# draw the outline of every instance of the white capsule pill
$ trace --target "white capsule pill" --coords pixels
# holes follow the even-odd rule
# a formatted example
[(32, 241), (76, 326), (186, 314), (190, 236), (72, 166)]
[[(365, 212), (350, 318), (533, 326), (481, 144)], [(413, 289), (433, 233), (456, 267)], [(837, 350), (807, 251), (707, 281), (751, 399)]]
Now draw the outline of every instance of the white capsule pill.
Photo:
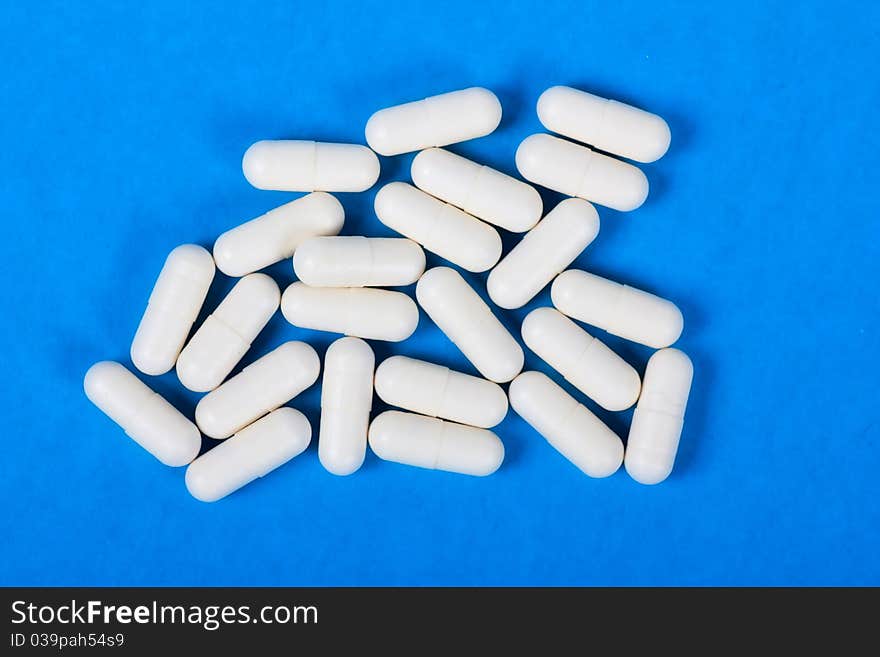
[(669, 346), (679, 338), (683, 329), (683, 317), (677, 306), (671, 302), (644, 291), (579, 270), (568, 270), (557, 276), (551, 288), (552, 304), (565, 315), (607, 331), (613, 335), (657, 349)]
[(443, 366), (403, 356), (393, 356), (382, 362), (375, 372), (375, 389), (379, 397), (388, 404), (429, 416), (438, 417), (462, 424), (486, 428), (490, 428), (500, 423), (507, 414), (508, 406), (507, 396), (499, 385), (481, 378), (455, 371)]
[(197, 459), (187, 468), (185, 479), (186, 486), (192, 496), (203, 502), (214, 502), (266, 475), (300, 454), (308, 447), (311, 437), (311, 428), (305, 416), (295, 409), (284, 407), (276, 410), (238, 432)]
[(643, 172), (635, 166), (591, 150), (587, 147), (545, 134), (537, 134), (527, 137), (518, 147), (515, 158), (517, 168), (522, 176), (530, 181), (569, 196), (579, 197), (619, 211), (631, 211), (641, 206), (648, 196), (649, 184)]
[(656, 161), (665, 154), (669, 146), (671, 137), (668, 125), (661, 117), (629, 105), (564, 86), (556, 86), (546, 90), (539, 98), (536, 111), (541, 122), (547, 129), (601, 150), (644, 163)]
[(216, 439), (224, 439), (234, 434), (269, 412), (283, 405), (314, 383), (320, 371), (320, 361), (314, 349), (304, 342), (291, 341), (283, 344), (246, 367), (242, 371), (202, 398), (195, 409), (196, 423), (204, 434)]
[(577, 388), (608, 411), (620, 411), (631, 407), (638, 399), (641, 382), (636, 370), (599, 340), (589, 334), (560, 312), (552, 308), (546, 307), (533, 310), (525, 318), (522, 325), (522, 336), (527, 346)]
[(365, 130), (367, 142), (372, 149), (382, 155), (388, 156), (451, 144), (484, 136), (494, 131), (500, 123), (502, 112), (501, 104), (495, 94), (485, 88), (474, 87), (438, 95), (377, 111), (369, 119)]
[(537, 371), (522, 372), (511, 384), (509, 391), (511, 407), (562, 455), (590, 477), (600, 478), (609, 476), (618, 470), (623, 460), (624, 450), (622, 442), (616, 434), (584, 406), (580, 404), (547, 376)]
[(672, 471), (677, 452), (693, 375), (693, 366), (687, 355), (676, 349), (662, 349), (654, 354), (648, 361), (640, 398), (634, 412), (629, 434), (625, 459), (626, 470), (633, 479), (644, 484), (656, 484), (666, 479)]
[(382, 223), (405, 236), (419, 243), (426, 249), (471, 272), (486, 271), (496, 264), (501, 255), (502, 243), (498, 232), (489, 225), (453, 206), (443, 202), (408, 184), (401, 182), (392, 182), (381, 188), (375, 198), (375, 213)]
[(344, 224), (344, 211), (339, 201), (329, 194), (322, 192), (315, 192), (274, 209), (263, 215), (236, 227), (220, 235), (214, 245), (213, 254), (219, 269), (228, 276), (239, 277), (251, 273), (292, 256), (300, 243), (311, 237), (322, 235), (337, 235)]
[(319, 460), (325, 469), (336, 475), (348, 475), (361, 468), (365, 455), (370, 411), (372, 407), (375, 356), (367, 343), (357, 338), (345, 337), (332, 342), (326, 353), (322, 386), (320, 427), (318, 449)]
[(266, 140), (257, 142), (248, 148), (242, 160), (243, 173), (250, 184), (259, 189), (295, 192), (362, 192), (370, 188), (377, 181), (380, 171), (379, 161), (373, 151), (363, 145), (293, 140)]
[(425, 273), (416, 285), (416, 296), (420, 305), (443, 332), (462, 352), (485, 378), (498, 383), (511, 381), (523, 368), (524, 356), (522, 349), (481, 298), (455, 270), (447, 267), (435, 267)]
[(487, 288), (490, 298), (500, 307), (510, 309), (522, 307), (538, 294), (552, 279), (574, 261), (577, 257), (597, 236), (599, 229), (599, 217), (592, 205), (581, 199), (566, 199), (561, 202), (506, 255), (491, 272), (487, 280)]
[(174, 249), (168, 256), (154, 286), (131, 346), (130, 353), (133, 364), (139, 371), (152, 375), (164, 374), (172, 369), (203, 304), (214, 276), (215, 266), (209, 252), (198, 245), (186, 244)]
[(417, 281), (425, 269), (425, 253), (415, 241), (403, 238), (368, 238), (360, 236), (312, 237), (299, 245), (293, 258), (293, 268), (298, 278), (305, 284), (315, 287), (357, 287), (370, 286), (385, 287), (409, 285)]
[(280, 291), (274, 280), (265, 274), (254, 273), (240, 279), (212, 314), (207, 317), (180, 354), (176, 368), (178, 377), (183, 385), (192, 391), (207, 392), (219, 386), (249, 349), (251, 344), (278, 308), (280, 300)]
[(409, 296), (400, 292), (370, 288), (326, 288), (310, 287), (298, 281), (289, 286), (282, 295), (281, 306), (282, 313), (288, 322), (295, 326), (370, 339), (395, 342), (405, 340), (415, 331), (419, 319), (418, 308)]
[(197, 456), (201, 446), (201, 436), (197, 426), (160, 395), (152, 390), (121, 364), (111, 361), (102, 361), (92, 366), (84, 377), (84, 390), (89, 400), (124, 430), (126, 434), (165, 465), (177, 467), (188, 464)]
[(381, 459), (413, 466), (477, 476), (485, 476), (494, 473), (504, 460), (504, 446), (500, 439), (490, 430), (448, 422), (435, 418), (397, 411), (387, 411), (374, 418), (369, 429), (369, 443), (373, 452)]
[(489, 167), (481, 165), (443, 149), (433, 148), (421, 152), (414, 158), (411, 168), (412, 179), (416, 186), (429, 194), (455, 206), (480, 219), (513, 232), (524, 232), (533, 227), (541, 217), (543, 205), (540, 195), (534, 187)]

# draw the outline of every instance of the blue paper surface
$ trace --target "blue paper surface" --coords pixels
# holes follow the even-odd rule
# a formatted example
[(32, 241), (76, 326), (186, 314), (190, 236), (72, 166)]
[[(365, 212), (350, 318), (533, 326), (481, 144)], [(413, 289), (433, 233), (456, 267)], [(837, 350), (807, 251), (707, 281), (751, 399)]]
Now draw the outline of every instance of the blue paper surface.
[[(880, 237), (876, 117), (880, 103), (877, 3), (765, 2), (732, 3), (586, 2), (300, 3), (264, 2), (4, 2), (0, 7), (0, 179), (3, 191), (2, 379), (5, 435), (0, 463), (0, 584), (47, 585), (880, 584), (880, 397), (877, 393)], [(512, 411), (497, 430), (508, 451), (500, 472), (486, 479), (414, 469), (368, 457), (362, 471), (343, 479), (324, 472), (317, 459), (316, 440), (301, 457), (217, 504), (202, 504), (186, 494), (183, 469), (164, 468), (86, 400), (81, 379), (93, 361), (128, 360), (128, 347), (166, 253), (185, 241), (210, 247), (218, 234), (296, 196), (252, 189), (241, 175), (240, 157), (258, 139), (299, 138), (362, 143), (365, 121), (378, 108), (476, 84), (495, 90), (505, 114), (497, 133), (450, 149), (515, 175), (514, 154), (520, 140), (541, 128), (533, 108), (542, 89), (563, 83), (638, 105), (667, 118), (674, 138), (668, 155), (645, 168), (652, 190), (644, 207), (628, 215), (600, 208), (602, 232), (575, 265), (672, 299), (685, 313), (685, 331), (678, 345), (694, 359), (695, 378), (677, 465), (668, 482), (652, 488), (635, 484), (623, 470), (606, 480), (591, 480), (566, 461)], [(374, 343), (377, 361), (397, 352), (475, 371), (423, 313), (417, 335), (402, 345)], [(278, 314), (247, 354), (243, 366), (288, 339), (307, 339), (322, 353), (336, 336), (295, 329)], [(346, 211), (344, 234), (392, 235), (372, 213), (376, 187), (366, 194), (339, 194)], [(183, 390), (173, 373), (147, 381), (190, 416), (199, 396)], [(651, 350), (596, 332), (642, 372)], [(382, 159), (381, 183), (408, 179), (412, 155)], [(320, 392), (317, 384), (292, 402), (317, 428)], [(529, 309), (550, 303), (547, 289), (523, 310), (499, 313), (514, 332)], [(586, 403), (625, 438), (631, 413), (608, 413)], [(202, 317), (235, 282), (218, 275)], [(295, 280), (288, 260), (268, 270), (282, 286)], [(527, 368), (550, 371), (527, 350)], [(466, 275), (484, 293), (486, 275)], [(547, 209), (562, 197), (542, 190)]]

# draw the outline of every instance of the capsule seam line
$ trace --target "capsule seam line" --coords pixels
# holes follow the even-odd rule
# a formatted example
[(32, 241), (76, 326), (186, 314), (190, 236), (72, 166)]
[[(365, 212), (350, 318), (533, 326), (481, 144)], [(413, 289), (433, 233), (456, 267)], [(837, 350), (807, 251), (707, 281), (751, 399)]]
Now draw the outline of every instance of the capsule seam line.
[(571, 397), (572, 405), (569, 411), (563, 415), (561, 425), (566, 425), (576, 412), (579, 407), (584, 406), (575, 399)]
[(366, 277), (368, 286), (374, 284), (375, 257), (375, 251), (373, 242), (370, 240), (366, 241), (368, 247), (369, 257), (369, 268), (368, 273)]
[(144, 397), (144, 402), (137, 406), (135, 411), (132, 416), (130, 422), (128, 422), (129, 428), (122, 428), (126, 435), (137, 442), (131, 432), (129, 427), (138, 426), (141, 417), (145, 409), (149, 404), (150, 402), (154, 402), (154, 398), (158, 397), (164, 401), (168, 401), (157, 392), (151, 390), (152, 394)]
[(605, 131), (607, 123), (606, 118), (607, 112), (611, 102), (610, 98), (605, 100), (602, 107), (602, 111), (600, 115), (596, 141), (604, 144), (605, 138)]
[(444, 211), (448, 204), (434, 197), (429, 195), (431, 199), (437, 203), (437, 211), (431, 215), (426, 224), (427, 231), (423, 241), (426, 245), (435, 241), (434, 237), (437, 230), (441, 223), (440, 219)]
[(431, 469), (437, 470), (441, 455), (443, 452), (447, 429), (447, 423), (439, 419), (436, 421), (440, 422), (441, 428), (441, 433), (432, 463)]
[[(428, 97), (421, 101), (425, 109), (426, 117), (426, 122), (429, 127), (429, 134), (437, 134), (437, 127), (435, 119), (436, 118), (433, 109), (432, 97)], [(432, 142), (428, 147), (435, 147), (440, 146)]]
[(496, 328), (500, 327), (505, 334), (509, 335), (508, 331), (497, 317), (492, 312), (490, 308), (480, 300), (483, 312), (482, 311), (473, 325), (472, 332), (475, 333), (480, 341), (480, 346), (484, 348), (485, 342), (485, 337), (488, 332), (487, 325)]
[(643, 411), (659, 414), (673, 419), (683, 421), (684, 417), (684, 412), (680, 415), (676, 413), (673, 413), (655, 408), (652, 407), (650, 403), (647, 405), (642, 407)]
[(582, 194), (592, 166), (593, 160), (597, 155), (592, 149), (587, 146), (585, 146), (589, 156), (585, 165), (584, 170), (581, 175), (576, 191)]
[(318, 156), (317, 142), (311, 140), (312, 156), (310, 159), (311, 163), (311, 169), (309, 178), (310, 182), (310, 187), (313, 191), (317, 189)]
[[(348, 299), (344, 299), (345, 316), (345, 320), (343, 323), (344, 335), (351, 336), (352, 332), (351, 328), (353, 323), (351, 315), (355, 306), (352, 303), (348, 302)], [(359, 288), (338, 288), (341, 289), (346, 290), (345, 294), (350, 297), (354, 291)]]
[(481, 165), (477, 173), (470, 182), (465, 191), (464, 198), (461, 208), (470, 214), (473, 214), (471, 209), (472, 205), (471, 201), (476, 191), (480, 186), (480, 179), (488, 168), (486, 165)]
[(437, 406), (433, 408), (433, 415), (437, 416), (442, 409), (445, 408), (445, 395), (447, 390), (450, 377), (450, 372), (449, 368), (444, 368), (446, 369), (443, 383), (438, 393), (438, 400)]
[(565, 379), (573, 383), (572, 379), (569, 375), (578, 369), (581, 365), (586, 355), (597, 340), (593, 335), (584, 349), (580, 353), (578, 356), (570, 361), (573, 364), (571, 368), (566, 368), (567, 372), (562, 374)]
[(626, 291), (629, 286), (625, 285), (621, 285), (614, 301), (610, 309), (610, 320), (608, 323), (611, 328), (605, 328), (606, 332), (610, 333), (614, 335), (618, 335), (617, 329), (618, 330), (620, 311)]
[(250, 347), (250, 342), (239, 332), (235, 328), (231, 326), (213, 313), (208, 318), (212, 318), (219, 323), (224, 326), (241, 339), (242, 342)]

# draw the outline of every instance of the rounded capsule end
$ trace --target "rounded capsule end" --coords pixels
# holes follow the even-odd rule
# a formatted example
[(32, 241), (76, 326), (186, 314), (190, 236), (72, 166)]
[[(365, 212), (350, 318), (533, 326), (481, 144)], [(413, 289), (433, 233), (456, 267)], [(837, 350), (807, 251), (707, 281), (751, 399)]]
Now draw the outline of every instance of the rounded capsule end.
[(404, 415), (398, 411), (385, 411), (373, 419), (369, 426), (368, 433), (368, 442), (371, 450), (380, 458), (384, 460), (391, 459), (394, 448), (394, 437), (393, 433), (386, 430), (388, 423), (394, 423), (397, 416)]
[(504, 444), (496, 434), (487, 430), (484, 434), (486, 438), (483, 442), (479, 461), (484, 468), (472, 471), (469, 474), (476, 476), (488, 476), (496, 472), (501, 466), (505, 457), (505, 451)]
[(405, 340), (411, 336), (417, 328), (419, 320), (419, 311), (414, 301), (407, 294), (399, 293), (402, 297), (397, 318), (395, 329), (387, 338), (389, 341), (396, 342)]
[(600, 229), (600, 218), (594, 206), (586, 200), (578, 198), (569, 198), (560, 202), (553, 211), (565, 212), (568, 220), (566, 224), (572, 232), (571, 239), (583, 243), (590, 244), (597, 236)]
[(522, 224), (516, 226), (514, 232), (526, 232), (535, 227), (541, 218), (543, 211), (543, 201), (538, 190), (527, 184), (524, 188), (526, 191), (521, 205), (522, 211), (521, 215), (523, 219)]
[(188, 491), (195, 499), (204, 502), (214, 502), (224, 497), (225, 493), (216, 486), (216, 480), (208, 475), (205, 471), (204, 463), (200, 458), (188, 465), (185, 475), (185, 484)]
[(417, 282), (415, 291), (418, 302), (424, 307), (431, 306), (434, 301), (445, 303), (446, 291), (453, 287), (459, 287), (467, 285), (459, 273), (449, 267), (439, 266), (432, 268), (424, 273)]
[(183, 244), (172, 250), (167, 258), (165, 266), (186, 268), (204, 279), (208, 281), (212, 280), (215, 272), (215, 263), (210, 252), (203, 247), (195, 244)]
[(387, 184), (380, 188), (375, 197), (374, 204), (374, 211), (378, 218), (384, 223), (387, 218), (395, 216), (395, 206), (396, 202), (402, 199), (409, 185), (407, 183), (396, 181)]
[(266, 418), (270, 418), (278, 435), (283, 435), (287, 444), (287, 451), (291, 459), (303, 452), (309, 447), (312, 437), (312, 428), (306, 416), (299, 410), (286, 406), (282, 406), (269, 414)]
[(320, 359), (314, 348), (306, 342), (293, 340), (286, 342), (276, 348), (273, 352), (283, 354), (285, 358), (288, 358), (290, 363), (303, 372), (303, 378), (310, 381), (309, 386), (316, 381), (320, 373)]
[(120, 376), (124, 376), (129, 373), (120, 363), (113, 361), (101, 361), (91, 366), (85, 375), (83, 383), (84, 391), (89, 400), (99, 407), (103, 406), (103, 401), (111, 395)]
[(242, 159), (242, 172), (249, 184), (258, 189), (268, 189), (259, 182), (272, 172), (267, 170), (266, 163), (270, 160), (266, 156), (266, 152), (271, 142), (264, 140), (253, 143), (247, 150)]
[(644, 204), (649, 194), (649, 181), (642, 170), (634, 166), (630, 165), (626, 167), (628, 181), (624, 184), (620, 184), (617, 189), (621, 190), (621, 195), (613, 209), (624, 212), (635, 210)]
[(511, 381), (508, 391), (509, 402), (511, 407), (516, 411), (521, 414), (519, 409), (527, 408), (534, 393), (539, 390), (546, 375), (536, 371), (527, 371), (521, 373)]
[(217, 387), (218, 383), (215, 379), (215, 373), (210, 367), (206, 367), (190, 357), (190, 351), (184, 350), (178, 360), (176, 366), (176, 373), (179, 380), (184, 387), (195, 392), (205, 393), (210, 391)]
[(374, 382), (374, 389), (379, 398), (388, 403), (388, 399), (398, 399), (401, 395), (399, 391), (406, 384), (406, 375), (407, 363), (411, 360), (404, 356), (396, 355), (386, 359), (376, 368)]
[[(683, 331), (684, 320), (682, 312), (673, 302), (664, 299), (662, 302), (662, 313), (663, 321), (655, 321), (656, 335), (656, 340), (653, 344), (647, 345), (657, 349), (664, 349), (675, 343), (679, 338)], [(678, 353), (687, 358), (683, 353), (675, 350)]]
[(234, 240), (230, 235), (231, 231), (227, 231), (219, 236), (215, 242), (213, 248), (213, 255), (217, 268), (224, 274), (230, 277), (241, 277), (251, 272), (241, 268), (237, 260), (239, 260), (233, 244)]
[(323, 249), (325, 243), (323, 237), (315, 237), (304, 240), (297, 248), (292, 259), (292, 264), (294, 272), (298, 279), (307, 285), (315, 286), (320, 279), (321, 258)]
[(412, 258), (408, 262), (411, 267), (407, 272), (406, 279), (412, 283), (416, 282), (424, 273), (426, 265), (426, 257), (423, 248), (417, 242), (408, 239), (409, 245), (409, 250), (412, 254)]
[(618, 438), (612, 447), (602, 452), (595, 455), (590, 465), (590, 471), (585, 471), (590, 477), (597, 478), (606, 478), (616, 473), (619, 469), (624, 460), (624, 447), (622, 442)]
[(487, 400), (487, 407), (491, 409), (496, 409), (495, 415), (487, 415), (483, 428), (489, 428), (494, 427), (501, 423), (507, 416), (509, 408), (509, 404), (507, 396), (503, 388), (496, 384), (492, 394), (493, 400)]
[(202, 445), (201, 434), (197, 426), (189, 421), (187, 429), (185, 434), (179, 434), (173, 445), (169, 446), (164, 449), (161, 457), (157, 456), (161, 462), (170, 467), (181, 467), (192, 463), (198, 455)]
[(308, 300), (308, 287), (305, 283), (296, 281), (290, 284), (285, 290), (282, 295), (280, 305), (282, 314), (287, 321), (295, 326), (298, 326), (302, 316), (307, 312), (309, 307)]
[(572, 302), (577, 296), (576, 291), (576, 287), (577, 280), (581, 278), (582, 274), (579, 270), (566, 270), (559, 274), (553, 281), (551, 288), (551, 301), (554, 307), (565, 313), (564, 309), (571, 306)]
[(481, 134), (488, 134), (492, 132), (499, 126), (502, 116), (502, 108), (499, 98), (491, 91), (482, 87), (474, 87), (469, 90), (475, 101), (473, 107), (474, 114), (484, 118)]
[(319, 460), (324, 469), (330, 473), (337, 476), (348, 476), (360, 469), (365, 459), (365, 453), (342, 449), (333, 451), (326, 449), (319, 449)]
[(513, 349), (509, 350), (508, 357), (503, 362), (499, 362), (497, 367), (490, 371), (483, 373), (486, 378), (491, 381), (499, 384), (508, 382), (515, 378), (522, 371), (524, 364), (524, 352), (517, 342), (512, 341)]
[(365, 129), (365, 136), (367, 143), (372, 150), (381, 155), (386, 156), (391, 156), (397, 154), (393, 149), (389, 148), (389, 144), (393, 143), (393, 127), (389, 119), (389, 115), (386, 108), (378, 111), (371, 115), (367, 122)]
[(498, 270), (497, 268), (491, 271), (487, 279), (487, 291), (490, 298), (495, 304), (501, 308), (509, 310), (518, 308), (523, 306), (526, 302), (521, 299), (520, 291), (516, 287), (509, 284), (508, 277), (497, 274)]
[(555, 325), (559, 312), (553, 308), (547, 307), (540, 307), (528, 313), (523, 320), (521, 327), (521, 334), (524, 342), (531, 348), (535, 344), (541, 343), (547, 327)]
[(677, 387), (685, 389), (690, 389), (693, 376), (693, 364), (691, 360), (685, 353), (678, 349), (672, 348), (663, 348), (655, 352), (648, 361), (648, 365), (646, 369), (646, 376), (649, 371), (658, 370), (664, 372), (664, 376), (670, 376), (666, 373), (675, 373), (674, 379)]
[(235, 286), (239, 291), (239, 293), (253, 299), (257, 299), (267, 308), (272, 308), (277, 309), (280, 302), (281, 291), (273, 278), (265, 274), (259, 273), (252, 273), (242, 278)]
[(533, 134), (522, 141), (517, 149), (515, 156), (515, 162), (517, 169), (524, 178), (533, 181), (540, 178), (541, 172), (548, 157), (548, 149), (552, 149), (553, 137), (545, 134)]
[(357, 159), (357, 165), (353, 167), (354, 177), (351, 183), (351, 191), (358, 192), (366, 191), (372, 187), (378, 179), (381, 171), (380, 161), (374, 151), (365, 146), (359, 145), (355, 145), (353, 157)]
[(655, 114), (649, 114), (650, 129), (645, 131), (645, 135), (650, 134), (652, 138), (650, 142), (643, 143), (644, 152), (640, 161), (644, 163), (650, 163), (658, 160), (665, 155), (669, 148), (671, 143), (671, 131), (667, 122), (661, 117)]
[(353, 359), (356, 361), (365, 360), (374, 361), (374, 354), (371, 348), (363, 339), (357, 337), (347, 336), (335, 340), (328, 348), (325, 354), (325, 361), (329, 358), (333, 357), (340, 358), (344, 360)]
[(474, 273), (481, 273), (487, 271), (495, 266), (500, 259), (503, 247), (502, 241), (500, 235), (497, 230), (490, 225), (483, 223), (485, 239), (481, 241), (479, 252), (474, 255), (467, 264), (459, 263), (463, 268)]
[(571, 93), (571, 88), (557, 85), (549, 88), (542, 93), (539, 97), (536, 107), (539, 120), (545, 127), (553, 125), (557, 125), (564, 116), (560, 115), (559, 108), (564, 107), (566, 98)]
[(416, 155), (411, 164), (411, 178), (416, 186), (422, 190), (425, 186), (426, 182), (432, 179), (435, 173), (434, 169), (438, 159), (442, 158), (443, 153), (442, 149), (436, 147), (423, 150)]
[(624, 459), (624, 467), (631, 478), (637, 482), (646, 485), (654, 485), (665, 481), (671, 473), (673, 467), (661, 464), (654, 460), (644, 459), (628, 451)]
[(210, 404), (204, 403), (211, 398), (211, 395), (207, 395), (198, 402), (195, 411), (195, 421), (200, 431), (209, 437), (218, 440), (224, 440), (230, 436), (223, 424), (222, 418), (218, 416), (215, 408)]
[(308, 199), (313, 216), (320, 219), (322, 223), (317, 223), (314, 227), (315, 234), (322, 235), (337, 235), (343, 227), (345, 218), (344, 208), (339, 200), (332, 194), (321, 191), (316, 191), (291, 203), (296, 203)]
[(161, 354), (156, 352), (151, 345), (146, 345), (137, 340), (133, 342), (130, 351), (130, 357), (132, 362), (137, 369), (143, 373), (152, 376), (158, 376), (166, 373), (174, 368), (176, 360), (176, 354)]
[(641, 380), (636, 370), (631, 367), (623, 369), (622, 367), (616, 378), (615, 385), (608, 388), (600, 405), (608, 411), (616, 412), (623, 411), (632, 407), (638, 400), (641, 390)]

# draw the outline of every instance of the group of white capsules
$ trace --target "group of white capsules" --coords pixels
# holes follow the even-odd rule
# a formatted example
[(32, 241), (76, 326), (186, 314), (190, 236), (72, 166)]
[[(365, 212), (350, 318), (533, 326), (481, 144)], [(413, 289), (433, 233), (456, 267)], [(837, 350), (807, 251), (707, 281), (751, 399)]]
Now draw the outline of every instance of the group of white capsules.
[[(683, 330), (682, 314), (672, 302), (580, 270), (564, 271), (598, 234), (600, 218), (589, 201), (625, 212), (639, 207), (647, 197), (649, 183), (639, 168), (581, 144), (640, 162), (652, 162), (666, 153), (671, 137), (664, 119), (633, 107), (567, 87), (554, 87), (541, 94), (536, 110), (546, 129), (581, 143), (546, 134), (528, 136), (517, 149), (516, 165), (523, 178), (569, 196), (542, 219), (542, 197), (531, 185), (438, 147), (488, 135), (498, 127), (502, 112), (498, 97), (484, 88), (464, 89), (381, 110), (367, 121), (366, 146), (305, 141), (258, 141), (246, 151), (242, 164), (245, 177), (255, 188), (310, 193), (219, 235), (212, 253), (191, 243), (173, 249), (162, 268), (131, 346), (131, 363), (146, 375), (160, 375), (175, 368), (180, 382), (190, 390), (207, 393), (197, 404), (194, 423), (121, 364), (104, 360), (90, 368), (83, 383), (88, 398), (161, 462), (171, 466), (189, 465), (184, 480), (194, 498), (216, 501), (302, 453), (311, 441), (311, 428), (304, 414), (284, 405), (318, 380), (321, 367), (317, 352), (303, 341), (288, 341), (226, 380), (280, 305), (283, 316), (294, 326), (344, 334), (327, 349), (322, 383), (318, 457), (328, 472), (345, 476), (361, 468), (368, 443), (378, 458), (415, 466), (481, 476), (496, 472), (504, 458), (504, 445), (490, 429), (505, 419), (509, 406), (572, 463), (590, 477), (607, 477), (624, 465), (634, 480), (648, 484), (664, 481), (673, 468), (692, 377), (692, 364), (684, 353), (670, 348)], [(552, 281), (551, 304), (528, 313), (521, 328), (523, 343), (585, 395), (610, 412), (636, 405), (625, 455), (621, 438), (543, 372), (523, 371), (524, 351), (478, 294), (454, 268), (442, 266), (426, 270), (424, 248), (468, 272), (490, 271), (487, 294), (500, 309), (522, 308)], [(415, 284), (417, 303), (483, 376), (478, 377), (398, 354), (375, 366), (374, 352), (365, 340), (404, 341), (415, 331), (420, 317), (417, 306), (407, 294), (380, 288)], [(390, 182), (375, 197), (375, 215), (404, 238), (341, 237), (344, 207), (327, 192), (362, 192), (376, 184), (380, 170), (378, 157), (418, 151), (411, 169), (413, 183)], [(572, 319), (655, 349), (642, 381), (634, 368)], [(240, 280), (186, 343), (215, 275), (215, 268)], [(298, 280), (283, 291), (261, 269), (290, 257)], [(494, 226), (525, 236), (502, 260), (502, 240)], [(393, 409), (370, 419), (374, 392)], [(224, 441), (199, 457), (201, 434)]]

